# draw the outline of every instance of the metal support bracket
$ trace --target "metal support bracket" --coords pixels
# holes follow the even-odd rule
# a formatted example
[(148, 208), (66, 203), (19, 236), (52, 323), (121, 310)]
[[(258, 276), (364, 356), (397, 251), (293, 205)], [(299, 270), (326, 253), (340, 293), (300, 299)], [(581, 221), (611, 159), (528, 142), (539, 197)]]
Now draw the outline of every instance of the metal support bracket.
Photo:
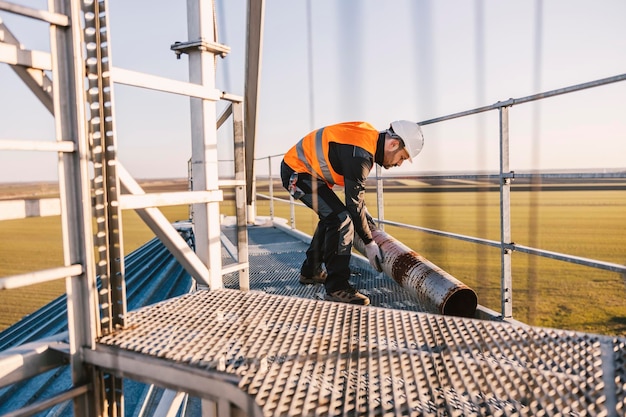
[(515, 242), (512, 242), (508, 243), (504, 243), (503, 246), (503, 250), (505, 254), (509, 254), (515, 251), (516, 250), (516, 246)]
[(184, 52), (188, 54), (190, 50), (197, 50), (207, 52), (209, 52), (220, 55), (223, 59), (230, 51), (230, 47), (220, 44), (213, 42), (207, 41), (203, 39), (200, 39), (195, 41), (181, 42), (176, 42), (170, 46), (170, 49), (174, 51), (178, 60)]
[(515, 172), (513, 171), (509, 171), (511, 172), (506, 172), (501, 174), (501, 178), (502, 184), (509, 185), (515, 178)]

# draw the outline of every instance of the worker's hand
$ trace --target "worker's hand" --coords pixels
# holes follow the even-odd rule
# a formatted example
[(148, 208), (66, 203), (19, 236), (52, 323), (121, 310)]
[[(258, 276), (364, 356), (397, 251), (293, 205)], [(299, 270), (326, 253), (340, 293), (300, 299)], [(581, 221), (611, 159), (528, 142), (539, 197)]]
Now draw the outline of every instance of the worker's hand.
[(382, 272), (382, 254), (379, 247), (374, 240), (366, 245), (365, 244), (365, 249), (367, 257), (370, 263), (378, 272)]

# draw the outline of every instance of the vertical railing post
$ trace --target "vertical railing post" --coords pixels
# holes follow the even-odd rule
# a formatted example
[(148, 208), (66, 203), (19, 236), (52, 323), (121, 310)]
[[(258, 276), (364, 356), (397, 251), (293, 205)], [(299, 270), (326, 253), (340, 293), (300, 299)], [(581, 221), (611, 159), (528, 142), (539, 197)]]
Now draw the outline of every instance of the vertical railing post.
[(511, 261), (512, 255), (510, 191), (511, 187), (511, 180), (513, 176), (509, 166), (509, 107), (503, 106), (499, 108), (500, 121), (500, 196), (501, 250), (501, 308), (503, 318), (512, 318), (512, 266)]
[(376, 165), (376, 177), (377, 203), (378, 223), (378, 227), (380, 230), (384, 230), (384, 225), (381, 221), (384, 220), (384, 208), (383, 185), (383, 180), (381, 174), (382, 173), (380, 165)]
[(261, 76), (262, 47), (265, 6), (265, 0), (246, 1), (247, 7), (245, 64), (244, 97), (244, 111), (246, 136), (248, 139), (246, 143), (246, 171), (247, 179), (246, 186), (248, 210), (248, 222), (254, 224), (256, 217), (256, 179), (254, 162), (255, 154), (255, 146), (257, 135), (257, 122), (258, 108), (260, 97), (259, 92)]
[(268, 165), (269, 187), (269, 210), (270, 218), (273, 222), (274, 218), (274, 206), (273, 183), (272, 160), (272, 156), (268, 156)]
[[(242, 102), (232, 102), (234, 146), (234, 158), (235, 180), (245, 182), (246, 177), (245, 166), (245, 152), (244, 125), (243, 106)], [(236, 219), (237, 227), (237, 238), (238, 254), (237, 259), (238, 263), (248, 263), (248, 257), (247, 211), (246, 192), (245, 185), (236, 184), (235, 189)], [(249, 269), (247, 267), (239, 271), (239, 286), (241, 290), (249, 290)]]
[[(193, 189), (193, 185), (192, 164), (192, 159), (189, 159), (187, 163), (188, 186), (188, 191), (192, 191)], [(189, 211), (189, 221), (190, 219), (193, 223), (193, 205), (189, 203), (188, 213)]]
[(292, 229), (296, 229), (295, 212), (295, 201), (291, 195), (290, 198), (290, 225)]

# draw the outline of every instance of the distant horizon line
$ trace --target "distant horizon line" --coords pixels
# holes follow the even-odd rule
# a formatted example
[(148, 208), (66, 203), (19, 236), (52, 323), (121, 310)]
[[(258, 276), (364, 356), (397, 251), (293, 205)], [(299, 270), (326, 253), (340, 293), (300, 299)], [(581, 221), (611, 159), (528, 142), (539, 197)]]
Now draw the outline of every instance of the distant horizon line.
[[(595, 168), (573, 169), (536, 169), (512, 171), (514, 176), (522, 177), (540, 175), (540, 176), (563, 175), (575, 176), (578, 175), (582, 178), (626, 178), (626, 167), (620, 168)], [(417, 178), (434, 177), (481, 176), (498, 176), (500, 172), (495, 170), (453, 171), (424, 171), (419, 173), (405, 174), (388, 174), (384, 173), (381, 177), (390, 179), (415, 177)], [(32, 184), (51, 184), (58, 183), (58, 180), (27, 180), (23, 181), (0, 181), (0, 185), (8, 185), (17, 184), (21, 185)], [(136, 180), (140, 182), (175, 181), (189, 180), (187, 177), (137, 177)], [(257, 175), (257, 178), (268, 179), (268, 174)], [(223, 178), (233, 179), (234, 176), (224, 176)], [(375, 177), (373, 170), (369, 178)], [(279, 176), (273, 175), (274, 179)]]

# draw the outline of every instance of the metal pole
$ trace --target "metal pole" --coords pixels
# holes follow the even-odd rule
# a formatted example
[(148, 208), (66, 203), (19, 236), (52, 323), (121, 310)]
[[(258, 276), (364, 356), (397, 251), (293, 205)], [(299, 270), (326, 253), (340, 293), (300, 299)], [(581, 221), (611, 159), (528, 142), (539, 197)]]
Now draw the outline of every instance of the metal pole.
[[(191, 159), (189, 159), (187, 164), (188, 178), (188, 188), (186, 188), (190, 191), (193, 191), (193, 183), (192, 166)], [(189, 220), (193, 222), (193, 206), (191, 203), (189, 206)]]
[(511, 212), (510, 199), (511, 181), (513, 177), (513, 173), (509, 171), (509, 107), (502, 107), (499, 109), (500, 121), (500, 206), (501, 228), (501, 302), (502, 314), (504, 318), (512, 318), (512, 253), (511, 246), (512, 242), (511, 237)]
[[(217, 119), (215, 102), (211, 100), (191, 97), (190, 101), (191, 117), (193, 191), (210, 191), (219, 189), (218, 181), (219, 173), (217, 149), (217, 135), (215, 123)], [(223, 288), (221, 271), (220, 218), (219, 201), (193, 205), (196, 252), (208, 268), (209, 274), (208, 281), (211, 289)], [(212, 1), (187, 0), (188, 37), (191, 41), (200, 40), (215, 42), (215, 36)], [(215, 53), (204, 48), (188, 49), (189, 61), (189, 82), (201, 85), (210, 90), (215, 88)]]
[(511, 98), (507, 100), (498, 102), (491, 105), (481, 107), (448, 115), (418, 122), (419, 125), (424, 125), (433, 124), (479, 113), (525, 103), (579, 91), (600, 86), (623, 81), (626, 81), (626, 74), (619, 75), (571, 86), (519, 98)]
[[(245, 167), (245, 148), (244, 133), (243, 104), (239, 102), (232, 103), (234, 142), (234, 156), (235, 180), (240, 181), (245, 181), (246, 176)], [(246, 204), (246, 191), (244, 185), (236, 185), (235, 190), (236, 215), (237, 229), (238, 263), (248, 263), (248, 242)], [(249, 268), (239, 269), (239, 286), (241, 290), (249, 290)]]
[(377, 193), (377, 203), (378, 223), (378, 227), (380, 230), (384, 230), (384, 225), (382, 222), (384, 219), (384, 208), (383, 185), (383, 180), (381, 174), (381, 167), (378, 165), (376, 165)]
[(74, 398), (74, 415), (91, 417), (99, 416), (104, 409), (103, 398), (99, 395), (102, 391), (102, 381), (92, 367), (86, 366), (82, 359), (82, 349), (92, 349), (100, 332), (99, 315), (92, 227), (89, 152), (85, 112), (87, 107), (84, 93), (85, 66), (82, 57), (83, 44), (81, 3), (77, 1), (67, 0), (55, 0), (50, 2), (51, 11), (69, 16), (72, 24), (68, 29), (50, 25), (53, 84), (55, 88), (53, 101), (56, 141), (71, 140), (74, 144), (74, 151), (59, 154), (59, 184), (62, 232), (65, 266), (82, 264), (82, 274), (67, 278), (67, 309), (72, 380), (75, 387), (87, 384), (94, 384), (88, 394)]
[(291, 195), (290, 198), (290, 224), (292, 229), (296, 229), (295, 212), (295, 201)]
[(274, 218), (274, 210), (273, 189), (273, 184), (272, 163), (272, 156), (268, 156), (268, 165), (269, 187), (269, 208), (270, 218), (273, 222)]
[(256, 215), (256, 177), (254, 168), (255, 146), (256, 141), (257, 109), (259, 102), (259, 95), (262, 53), (265, 0), (248, 0), (247, 5), (246, 40), (245, 84), (244, 89), (245, 93), (244, 102), (245, 107), (244, 114), (244, 128), (246, 132), (246, 173), (247, 179), (246, 186), (248, 209), (248, 222), (254, 223)]

